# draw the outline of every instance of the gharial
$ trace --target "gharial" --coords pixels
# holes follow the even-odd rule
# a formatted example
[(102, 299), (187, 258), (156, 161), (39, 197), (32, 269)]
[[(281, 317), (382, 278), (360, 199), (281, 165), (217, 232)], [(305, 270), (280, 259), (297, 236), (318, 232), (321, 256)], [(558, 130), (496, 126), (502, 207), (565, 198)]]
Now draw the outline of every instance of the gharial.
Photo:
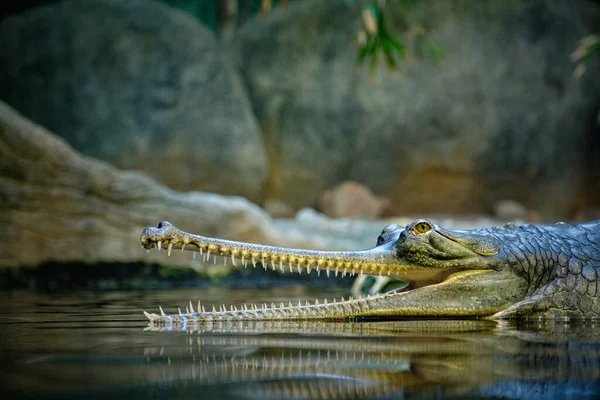
[(218, 256), (230, 259), (234, 266), (261, 263), (263, 267), (298, 273), (315, 269), (328, 275), (349, 274), (390, 275), (410, 283), (408, 289), (363, 297), (301, 304), (257, 305), (206, 310), (199, 303), (196, 311), (191, 304), (184, 312), (167, 316), (160, 307), (160, 315), (143, 312), (154, 325), (176, 324), (193, 321), (238, 320), (358, 320), (376, 317), (388, 318), (407, 317), (451, 317), (596, 319), (600, 317), (600, 220), (582, 224), (559, 223), (547, 226), (508, 224), (501, 228), (493, 227), (461, 231), (444, 229), (425, 219), (419, 219), (404, 227), (394, 224), (384, 228), (374, 248), (362, 251), (319, 251), (292, 249), (211, 238), (187, 233), (166, 222), (145, 229), (141, 235), (142, 248), (164, 250), (170, 255), (172, 248), (200, 252), (205, 257)]

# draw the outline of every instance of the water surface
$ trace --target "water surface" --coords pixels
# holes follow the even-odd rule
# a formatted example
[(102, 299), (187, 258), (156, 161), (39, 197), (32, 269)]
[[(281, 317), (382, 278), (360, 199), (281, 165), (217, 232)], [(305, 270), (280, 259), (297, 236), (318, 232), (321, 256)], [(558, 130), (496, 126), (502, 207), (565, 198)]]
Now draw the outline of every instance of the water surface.
[(448, 321), (398, 321), (357, 323), (238, 323), (228, 322), (187, 326), (182, 330), (150, 330), (140, 310), (162, 305), (170, 312), (190, 299), (200, 299), (207, 305), (225, 303), (297, 301), (322, 297), (341, 297), (340, 289), (317, 293), (299, 287), (265, 291), (220, 289), (151, 291), (83, 291), (52, 293), (17, 291), (1, 292), (0, 330), (0, 366), (4, 393), (12, 396), (39, 398), (239, 398), (305, 398), (514, 399), (600, 399), (600, 336), (597, 323), (568, 323), (529, 321), (518, 323), (466, 320)]

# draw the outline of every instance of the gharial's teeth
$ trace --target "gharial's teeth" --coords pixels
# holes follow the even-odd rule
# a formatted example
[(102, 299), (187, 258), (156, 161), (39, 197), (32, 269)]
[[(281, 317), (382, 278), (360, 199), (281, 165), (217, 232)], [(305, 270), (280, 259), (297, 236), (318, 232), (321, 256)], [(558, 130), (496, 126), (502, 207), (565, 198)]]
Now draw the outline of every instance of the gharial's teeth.
[(182, 313), (180, 308), (178, 306), (178, 314), (180, 314), (181, 316)]
[(172, 249), (173, 247), (173, 243), (169, 243), (167, 253), (169, 257), (171, 254)]
[(160, 252), (162, 247), (162, 242), (159, 240), (157, 243), (157, 248)]
[(193, 306), (191, 301), (189, 301), (189, 309), (191, 313), (195, 313)]
[(279, 264), (281, 272), (282, 273), (284, 273), (283, 261), (281, 259)]
[(233, 253), (233, 251), (231, 255), (231, 260), (234, 267), (236, 267), (236, 259)]
[(255, 269), (256, 267), (256, 263), (255, 258), (256, 257), (252, 256), (252, 264)]
[(185, 248), (186, 244), (185, 241), (182, 245), (181, 250), (181, 252), (183, 252)]
[(166, 316), (166, 315), (161, 306), (159, 306), (159, 311), (160, 309), (161, 316), (164, 316), (162, 317)]
[(210, 256), (210, 249), (207, 249), (206, 256), (206, 261), (208, 261)]

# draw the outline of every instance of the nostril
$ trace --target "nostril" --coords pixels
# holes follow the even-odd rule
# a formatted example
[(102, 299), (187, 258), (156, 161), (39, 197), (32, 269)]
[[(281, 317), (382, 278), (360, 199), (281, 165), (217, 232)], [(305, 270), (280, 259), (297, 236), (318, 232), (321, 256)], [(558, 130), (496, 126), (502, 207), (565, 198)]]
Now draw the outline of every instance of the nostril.
[(157, 226), (159, 228), (163, 228), (163, 222), (159, 222)]

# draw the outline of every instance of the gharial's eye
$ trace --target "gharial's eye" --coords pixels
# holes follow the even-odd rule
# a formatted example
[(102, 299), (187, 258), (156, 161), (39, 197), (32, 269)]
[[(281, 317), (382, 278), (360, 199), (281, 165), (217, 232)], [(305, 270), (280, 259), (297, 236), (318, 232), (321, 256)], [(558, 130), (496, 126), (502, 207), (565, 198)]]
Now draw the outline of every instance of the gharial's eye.
[(432, 229), (432, 227), (429, 223), (425, 222), (420, 222), (414, 226), (412, 230), (416, 233), (419, 234), (425, 234), (429, 233)]

